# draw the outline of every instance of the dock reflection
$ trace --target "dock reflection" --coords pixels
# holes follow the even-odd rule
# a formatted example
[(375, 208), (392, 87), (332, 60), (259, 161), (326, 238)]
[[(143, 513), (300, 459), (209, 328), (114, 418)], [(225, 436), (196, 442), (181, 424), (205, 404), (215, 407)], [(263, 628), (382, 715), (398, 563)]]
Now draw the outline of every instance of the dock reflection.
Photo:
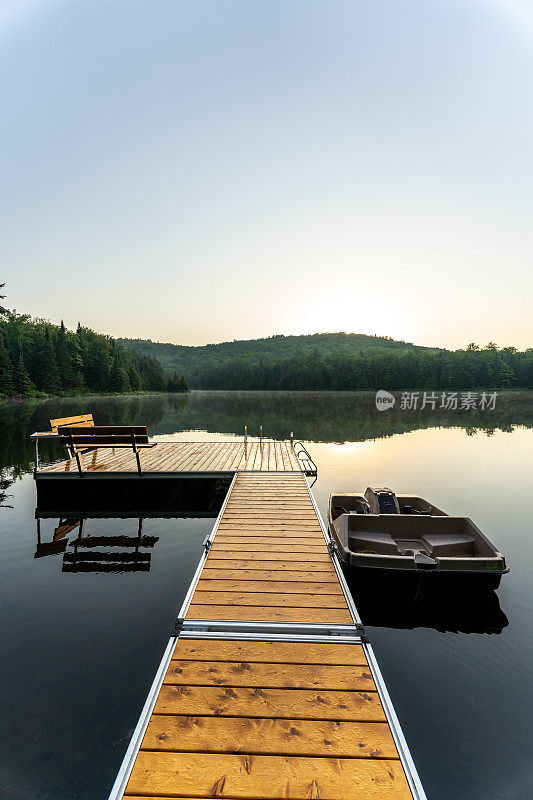
[[(52, 555), (62, 555), (62, 572), (101, 573), (148, 572), (150, 568), (152, 551), (160, 539), (145, 530), (151, 519), (194, 518), (217, 518), (230, 483), (225, 479), (202, 480), (198, 481), (187, 479), (166, 487), (166, 492), (154, 492), (150, 500), (139, 496), (134, 504), (128, 496), (125, 504), (117, 493), (98, 493), (93, 500), (85, 495), (77, 495), (70, 492), (61, 498), (65, 510), (58, 509), (58, 497), (54, 498), (54, 502), (39, 506), (35, 510), (37, 539), (34, 557), (40, 558)], [(109, 533), (100, 526), (91, 525), (91, 521), (104, 519), (137, 520), (136, 535)]]
[(118, 517), (128, 518), (137, 517), (216, 517), (231, 483), (231, 478), (173, 478), (159, 479), (148, 477), (140, 480), (122, 480), (118, 478), (104, 484), (97, 480), (86, 481), (82, 479), (70, 481), (67, 489), (63, 482), (50, 481), (39, 494), (36, 516), (41, 518)]
[(361, 575), (353, 571), (345, 570), (346, 577), (364, 625), (402, 629), (431, 628), (440, 632), (491, 634), (500, 634), (508, 625), (508, 618), (501, 608), (499, 598), (495, 590), (478, 585), (468, 587), (464, 582), (456, 582), (453, 578), (440, 581), (414, 579), (410, 580), (408, 576)]

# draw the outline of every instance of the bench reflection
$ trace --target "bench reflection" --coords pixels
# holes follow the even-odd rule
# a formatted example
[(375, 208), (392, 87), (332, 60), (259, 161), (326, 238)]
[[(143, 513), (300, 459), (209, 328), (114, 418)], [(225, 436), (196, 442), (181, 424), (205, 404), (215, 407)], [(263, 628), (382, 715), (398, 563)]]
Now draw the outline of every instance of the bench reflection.
[[(62, 555), (62, 572), (146, 572), (150, 570), (152, 551), (159, 539), (149, 531), (150, 519), (217, 518), (231, 481), (225, 478), (212, 479), (182, 479), (166, 485), (149, 482), (134, 494), (121, 492), (116, 485), (113, 491), (98, 491), (93, 494), (72, 490), (55, 493), (36, 508), (37, 541), (34, 557), (40, 558), (52, 555)], [(120, 534), (113, 534), (113, 526), (100, 527), (93, 520), (114, 519), (123, 521)], [(124, 520), (132, 520), (129, 525), (136, 534), (124, 531)]]
[[(136, 536), (121, 534), (91, 535), (87, 529), (88, 518), (75, 518), (60, 519), (54, 530), (51, 541), (43, 541), (41, 530), (41, 519), (37, 517), (37, 545), (34, 557), (38, 558), (50, 555), (63, 554), (62, 572), (146, 572), (150, 570), (151, 550), (159, 540), (159, 537), (145, 534), (143, 530), (144, 518), (138, 518)], [(74, 539), (69, 535), (76, 533)]]

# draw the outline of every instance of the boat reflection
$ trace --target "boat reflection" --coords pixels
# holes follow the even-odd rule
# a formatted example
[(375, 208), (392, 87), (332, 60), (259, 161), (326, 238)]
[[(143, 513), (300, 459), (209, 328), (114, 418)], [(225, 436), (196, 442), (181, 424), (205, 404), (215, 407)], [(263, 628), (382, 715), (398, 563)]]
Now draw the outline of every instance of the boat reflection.
[(433, 581), (429, 579), (406, 580), (406, 576), (361, 575), (358, 571), (345, 570), (346, 577), (364, 626), (389, 627), (401, 629), (432, 628), (440, 632), (462, 633), (499, 634), (508, 626), (508, 619), (500, 606), (499, 598), (494, 590), (477, 584), (472, 587), (447, 577), (441, 581)]

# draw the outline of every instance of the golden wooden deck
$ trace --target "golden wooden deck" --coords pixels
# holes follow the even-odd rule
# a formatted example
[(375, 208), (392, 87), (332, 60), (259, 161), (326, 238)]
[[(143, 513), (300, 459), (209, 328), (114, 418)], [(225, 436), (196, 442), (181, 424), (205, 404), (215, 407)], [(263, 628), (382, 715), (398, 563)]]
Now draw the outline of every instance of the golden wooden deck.
[[(274, 640), (263, 632), (265, 623), (355, 626), (315, 510), (305, 478), (300, 474), (259, 474), (237, 474), (184, 620), (190, 631), (177, 639), (151, 714), (126, 785), (125, 780), (118, 795), (133, 800), (161, 797), (267, 800), (319, 798), (326, 800), (406, 800), (413, 797), (378, 691), (364, 645), (357, 639), (352, 643), (300, 641), (297, 636)], [(244, 621), (257, 628), (256, 641), (239, 639), (237, 635), (213, 633), (209, 639), (197, 634), (207, 624)]]
[[(258, 442), (168, 442), (155, 443), (139, 449), (143, 473), (203, 474), (218, 473), (231, 473), (244, 470), (258, 472), (272, 471), (281, 472), (300, 472), (301, 468), (289, 441), (263, 440), (262, 444)], [(129, 448), (97, 448), (81, 455), (82, 470), (88, 475), (93, 474), (137, 473), (138, 469), (134, 451)], [(35, 476), (78, 474), (78, 469), (75, 457), (68, 459), (39, 470)]]
[(347, 800), (411, 798), (411, 794), (363, 652), (360, 645), (280, 643), (179, 639), (125, 792), (125, 797), (250, 798), (317, 798)]
[(350, 624), (352, 620), (303, 476), (299, 474), (258, 476), (242, 473), (237, 476), (187, 614), (187, 618), (225, 620)]

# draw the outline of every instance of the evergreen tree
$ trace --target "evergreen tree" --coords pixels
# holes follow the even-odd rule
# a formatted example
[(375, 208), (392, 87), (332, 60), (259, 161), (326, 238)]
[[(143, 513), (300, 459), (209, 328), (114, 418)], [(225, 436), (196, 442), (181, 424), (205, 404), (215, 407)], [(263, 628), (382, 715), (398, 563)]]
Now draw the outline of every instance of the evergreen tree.
[(145, 390), (154, 391), (165, 391), (167, 386), (167, 382), (161, 363), (154, 357), (143, 355), (138, 362), (138, 367), (141, 377), (142, 386)]
[(44, 340), (39, 359), (37, 384), (39, 389), (49, 394), (57, 394), (60, 390), (60, 379), (49, 329), (50, 328), (46, 327)]
[(168, 377), (166, 390), (169, 392), (180, 392), (180, 377), (176, 371), (174, 374)]
[(135, 392), (140, 390), (141, 386), (141, 379), (138, 371), (136, 367), (133, 363), (130, 363), (128, 370), (128, 377), (130, 389)]
[(98, 335), (89, 329), (79, 326), (76, 335), (78, 348), (80, 349), (83, 367), (83, 374), (86, 385), (92, 390), (105, 392), (109, 390), (110, 374), (113, 363), (113, 348), (112, 341), (107, 337)]
[(74, 375), (72, 361), (67, 342), (66, 330), (62, 319), (61, 324), (55, 340), (56, 359), (61, 387), (65, 390), (72, 388), (74, 384)]
[(184, 375), (181, 375), (179, 379), (179, 386), (178, 391), (183, 392), (189, 392), (190, 388), (188, 383)]
[(114, 355), (111, 370), (109, 376), (109, 391), (113, 392), (122, 393), (128, 391), (129, 387), (127, 374), (123, 364), (120, 348), (114, 343)]
[(167, 391), (175, 393), (178, 392), (186, 392), (190, 391), (189, 386), (184, 376), (174, 372), (174, 374), (169, 377), (167, 383)]
[(31, 394), (36, 390), (30, 378), (24, 363), (22, 347), (20, 345), (19, 358), (15, 376), (15, 386), (17, 393), (23, 395)]
[[(7, 311), (3, 318), (0, 314), (0, 394), (10, 396), (16, 389), (16, 373), (25, 392), (44, 391), (51, 394), (60, 392), (75, 394), (91, 391), (101, 392), (114, 391), (122, 392), (137, 391), (142, 388), (154, 391), (165, 391), (166, 381), (161, 364), (156, 358), (144, 356), (140, 351), (124, 349), (110, 338), (78, 325), (76, 333), (68, 331), (62, 323), (59, 327), (45, 324), (42, 320), (33, 320), (29, 316)], [(18, 370), (21, 351), (25, 370)], [(25, 381), (24, 372), (29, 377), (30, 385)], [(8, 379), (11, 373), (12, 385)]]
[(77, 371), (74, 376), (72, 387), (75, 393), (83, 393), (87, 388), (81, 371)]
[(0, 395), (4, 395), (9, 396), (13, 394), (15, 388), (13, 380), (13, 372), (8, 352), (6, 348), (2, 331), (0, 331)]
[[(0, 304), (0, 315), (6, 314), (7, 313), (7, 309), (5, 308)], [(5, 299), (6, 295), (0, 294), (0, 300), (1, 300)], [(0, 286), (0, 290), (4, 289), (5, 283), (1, 283)]]

